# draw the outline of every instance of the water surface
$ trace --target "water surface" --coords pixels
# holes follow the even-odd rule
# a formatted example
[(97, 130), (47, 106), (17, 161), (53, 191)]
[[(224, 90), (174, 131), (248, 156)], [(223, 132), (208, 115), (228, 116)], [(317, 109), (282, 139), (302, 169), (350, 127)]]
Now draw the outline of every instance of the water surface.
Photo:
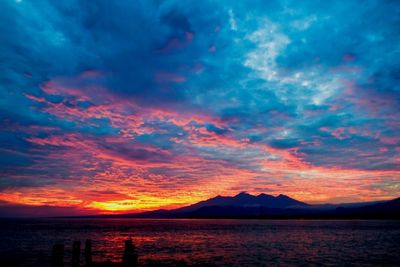
[(45, 219), (41, 220), (0, 220), (0, 256), (3, 261), (20, 261), (23, 266), (44, 266), (48, 265), (52, 244), (63, 242), (66, 246), (66, 261), (69, 261), (73, 240), (81, 240), (83, 244), (86, 239), (92, 239), (94, 261), (121, 261), (124, 240), (132, 238), (139, 254), (139, 262), (143, 265), (150, 265), (160, 262), (164, 265), (193, 266), (314, 266), (326, 265), (335, 266), (339, 265), (350, 266), (400, 266), (400, 221), (340, 220), (193, 220), (118, 219)]

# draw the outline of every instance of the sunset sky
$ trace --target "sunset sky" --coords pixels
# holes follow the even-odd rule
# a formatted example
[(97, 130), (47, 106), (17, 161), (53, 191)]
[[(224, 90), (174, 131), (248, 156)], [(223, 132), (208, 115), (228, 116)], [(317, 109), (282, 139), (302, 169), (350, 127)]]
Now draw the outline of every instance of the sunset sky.
[(284, 194), (309, 203), (336, 203), (380, 200), (400, 197), (400, 5), (394, 1), (173, 1), (153, 0), (131, 1), (80, 1), (4, 0), (0, 6), (0, 211), (4, 214), (80, 214), (137, 211), (178, 207), (219, 195), (234, 195), (244, 190), (250, 193)]

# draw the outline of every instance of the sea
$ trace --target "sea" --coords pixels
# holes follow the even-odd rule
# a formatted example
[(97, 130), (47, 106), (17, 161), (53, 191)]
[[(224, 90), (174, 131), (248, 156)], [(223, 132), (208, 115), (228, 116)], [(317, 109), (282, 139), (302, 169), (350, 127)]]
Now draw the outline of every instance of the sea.
[(27, 266), (51, 266), (51, 253), (53, 244), (65, 244), (65, 266), (70, 266), (71, 258), (72, 242), (76, 240), (81, 241), (83, 250), (86, 238), (92, 240), (93, 261), (121, 261), (125, 240), (132, 239), (139, 258), (139, 266), (400, 266), (400, 221), (392, 220), (259, 220), (211, 219), (61, 219), (9, 220), (1, 219), (0, 224), (0, 267)]

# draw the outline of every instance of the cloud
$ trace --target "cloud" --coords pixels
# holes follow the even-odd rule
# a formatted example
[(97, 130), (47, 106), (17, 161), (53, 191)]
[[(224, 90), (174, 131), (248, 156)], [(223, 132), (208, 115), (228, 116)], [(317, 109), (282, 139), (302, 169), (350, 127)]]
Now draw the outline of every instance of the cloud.
[(177, 1), (97, 2), (68, 1), (56, 2), (41, 1), (7, 1), (0, 16), (0, 159), (0, 200), (16, 205), (55, 205), (62, 195), (70, 194), (64, 204), (86, 212), (100, 208), (142, 210), (163, 207), (175, 207), (218, 194), (233, 194), (235, 190), (259, 193), (263, 191), (289, 194), (305, 201), (329, 201), (391, 198), (398, 195), (399, 159), (400, 98), (398, 53), (399, 35), (399, 5), (392, 1), (368, 1), (361, 5), (356, 1), (337, 2), (259, 1), (244, 2), (220, 1), (181, 2)]

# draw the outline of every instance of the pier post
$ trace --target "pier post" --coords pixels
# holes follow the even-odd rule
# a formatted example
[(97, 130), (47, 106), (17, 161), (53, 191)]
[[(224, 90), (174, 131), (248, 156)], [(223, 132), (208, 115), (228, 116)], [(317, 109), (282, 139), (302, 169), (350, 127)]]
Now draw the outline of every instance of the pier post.
[(85, 262), (86, 266), (88, 267), (92, 265), (92, 244), (90, 239), (87, 239), (85, 243), (85, 252), (84, 250)]
[(63, 261), (64, 259), (64, 245), (62, 244), (57, 244), (53, 246), (52, 255), (52, 267), (63, 267), (64, 265)]
[(72, 267), (79, 267), (80, 265), (80, 245), (81, 245), (80, 241), (73, 241), (72, 256)]
[(138, 265), (138, 257), (134, 247), (133, 243), (131, 239), (125, 241), (125, 248), (123, 258), (123, 262), (122, 262), (124, 267), (137, 267)]

